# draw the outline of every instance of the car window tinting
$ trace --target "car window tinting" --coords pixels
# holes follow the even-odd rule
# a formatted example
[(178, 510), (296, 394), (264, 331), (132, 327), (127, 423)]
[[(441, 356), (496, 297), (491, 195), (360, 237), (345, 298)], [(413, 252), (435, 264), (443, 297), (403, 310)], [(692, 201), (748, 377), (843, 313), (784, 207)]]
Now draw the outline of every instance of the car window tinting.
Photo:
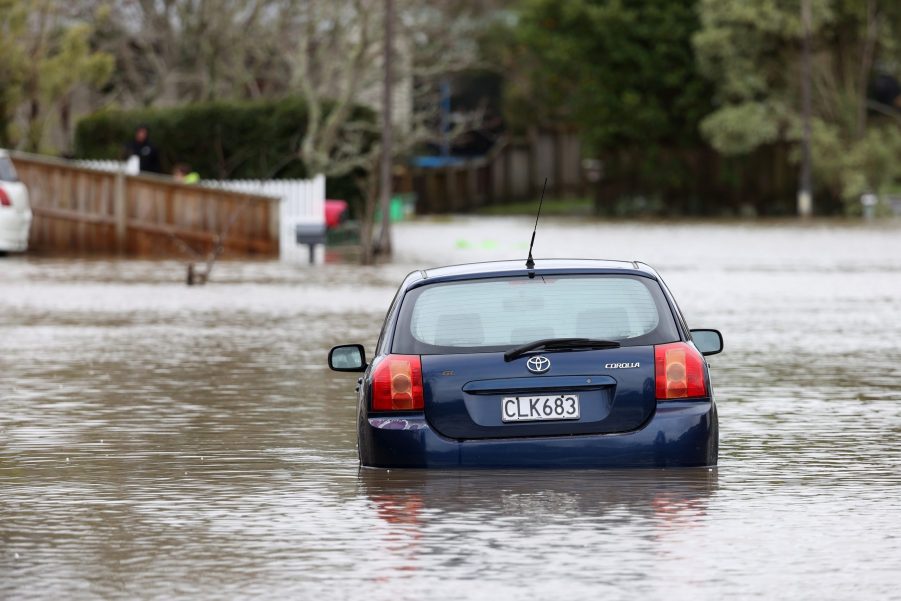
[(14, 182), (18, 181), (15, 170), (11, 161), (8, 157), (0, 156), (0, 181)]
[(573, 337), (616, 340), (627, 346), (658, 343), (678, 340), (678, 334), (670, 311), (657, 283), (646, 278), (612, 275), (524, 278), (504, 278), (429, 285), (411, 291), (404, 300), (394, 345), (394, 352), (426, 354), (501, 350), (539, 339)]

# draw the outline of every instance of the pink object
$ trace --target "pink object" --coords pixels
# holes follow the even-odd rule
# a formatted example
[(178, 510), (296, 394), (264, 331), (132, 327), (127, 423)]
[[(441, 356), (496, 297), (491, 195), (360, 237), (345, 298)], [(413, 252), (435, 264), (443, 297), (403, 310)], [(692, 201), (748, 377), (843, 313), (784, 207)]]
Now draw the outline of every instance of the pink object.
[(327, 229), (331, 229), (337, 226), (340, 222), (343, 215), (347, 210), (348, 206), (347, 202), (343, 200), (334, 200), (326, 199), (324, 208), (325, 214), (325, 218)]

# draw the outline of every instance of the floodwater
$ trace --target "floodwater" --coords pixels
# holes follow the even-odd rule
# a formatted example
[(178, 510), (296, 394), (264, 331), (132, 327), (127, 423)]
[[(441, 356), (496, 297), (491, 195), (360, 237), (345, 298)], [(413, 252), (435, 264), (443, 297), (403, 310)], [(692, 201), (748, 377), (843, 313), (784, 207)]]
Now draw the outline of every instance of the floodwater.
[(327, 371), (326, 351), (337, 342), (363, 342), (371, 353), (385, 309), (404, 273), (423, 266), (525, 255), (531, 219), (455, 219), (405, 224), (396, 229), (397, 262), (372, 269), (339, 263), (316, 268), (259, 262), (221, 263), (206, 287), (187, 288), (178, 262), (0, 258), (0, 599), (491, 599), (901, 599), (901, 225), (658, 225), (544, 221), (538, 235), (535, 255), (623, 258), (645, 260), (663, 273), (692, 326), (721, 328), (727, 351), (710, 359), (718, 396), (721, 436), (718, 470), (442, 472), (359, 470), (355, 447), (353, 375)]

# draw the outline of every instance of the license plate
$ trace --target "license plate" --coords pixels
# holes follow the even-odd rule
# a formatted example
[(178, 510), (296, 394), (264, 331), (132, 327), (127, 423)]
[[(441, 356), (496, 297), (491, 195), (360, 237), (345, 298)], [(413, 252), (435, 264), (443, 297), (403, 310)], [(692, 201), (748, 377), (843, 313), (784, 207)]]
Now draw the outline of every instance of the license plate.
[(579, 397), (575, 394), (559, 394), (555, 395), (505, 397), (501, 401), (502, 422), (533, 421), (570, 420), (579, 419), (580, 415)]

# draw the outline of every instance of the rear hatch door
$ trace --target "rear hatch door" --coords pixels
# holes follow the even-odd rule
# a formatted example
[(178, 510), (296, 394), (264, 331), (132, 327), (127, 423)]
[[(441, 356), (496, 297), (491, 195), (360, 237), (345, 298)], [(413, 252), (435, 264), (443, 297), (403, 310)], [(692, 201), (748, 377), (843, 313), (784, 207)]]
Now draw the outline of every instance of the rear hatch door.
[[(656, 407), (654, 379), (653, 345), (609, 349), (531, 353), (506, 363), (502, 352), (422, 356), (426, 419), (441, 435), (456, 439), (473, 439), (615, 433), (636, 430), (651, 417)], [(549, 368), (541, 374), (532, 373), (527, 366), (528, 358), (542, 356), (550, 362)]]

